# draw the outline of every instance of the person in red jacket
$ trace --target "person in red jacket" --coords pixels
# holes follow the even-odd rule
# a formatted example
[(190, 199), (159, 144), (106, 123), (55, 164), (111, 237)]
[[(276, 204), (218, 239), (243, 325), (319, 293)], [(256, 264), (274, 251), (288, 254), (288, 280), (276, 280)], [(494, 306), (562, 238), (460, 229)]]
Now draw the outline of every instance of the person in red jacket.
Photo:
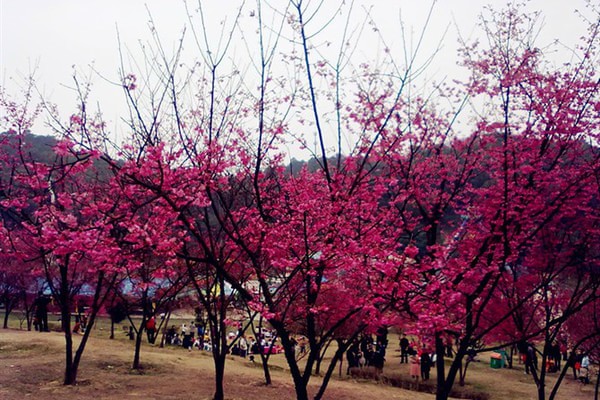
[(155, 318), (152, 314), (146, 323), (146, 328), (148, 340), (149, 343), (154, 343), (155, 339), (156, 323)]

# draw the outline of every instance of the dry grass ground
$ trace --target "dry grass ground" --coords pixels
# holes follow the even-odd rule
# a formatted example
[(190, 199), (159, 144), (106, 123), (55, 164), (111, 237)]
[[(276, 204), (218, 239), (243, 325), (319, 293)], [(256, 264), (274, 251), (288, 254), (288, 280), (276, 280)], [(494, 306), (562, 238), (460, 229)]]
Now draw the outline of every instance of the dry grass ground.
[[(210, 399), (213, 392), (212, 360), (208, 354), (197, 350), (190, 352), (178, 347), (161, 348), (145, 344), (142, 351), (143, 371), (133, 371), (129, 368), (133, 355), (133, 342), (128, 341), (120, 331), (118, 340), (109, 340), (107, 331), (100, 328), (94, 332), (83, 357), (77, 386), (67, 387), (62, 385), (64, 338), (60, 332), (43, 333), (22, 331), (16, 329), (0, 330), (0, 399), (9, 400), (30, 397), (62, 400), (66, 398), (91, 399)], [(274, 355), (272, 359), (274, 384), (269, 387), (264, 386), (262, 371), (259, 365), (236, 357), (229, 357), (227, 364), (225, 390), (227, 399), (293, 399), (294, 395), (291, 379), (285, 369), (285, 361), (282, 355)], [(487, 362), (473, 363), (467, 377), (471, 390), (489, 393), (491, 399), (536, 399), (535, 388), (529, 376), (524, 375), (520, 366), (513, 370), (491, 370)], [(325, 399), (382, 399), (431, 400), (433, 395), (394, 388), (384, 384), (336, 376), (330, 384)], [(593, 399), (593, 385), (584, 386), (568, 377), (559, 393), (559, 399)], [(407, 366), (399, 364), (399, 354), (392, 348), (388, 354), (385, 373), (391, 375), (408, 375)]]

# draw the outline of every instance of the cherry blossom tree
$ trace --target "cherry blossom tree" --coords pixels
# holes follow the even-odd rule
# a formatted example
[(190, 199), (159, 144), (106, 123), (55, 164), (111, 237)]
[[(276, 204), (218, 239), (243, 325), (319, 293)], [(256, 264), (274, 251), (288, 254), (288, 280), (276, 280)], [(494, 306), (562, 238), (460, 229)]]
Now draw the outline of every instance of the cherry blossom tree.
[[(27, 133), (34, 116), (29, 113), (27, 102), (20, 104), (3, 95), (1, 104), (10, 130), (5, 137), (9, 144), (3, 147), (2, 164), (9, 166), (10, 173), (3, 176), (2, 189), (3, 194), (2, 209), (4, 214), (10, 214), (12, 218), (3, 220), (2, 232), (5, 243), (10, 243), (10, 254), (18, 259), (24, 268), (30, 267), (34, 273), (40, 273), (44, 278), (61, 312), (61, 322), (66, 344), (65, 384), (76, 384), (78, 368), (89, 334), (89, 330), (85, 333), (74, 354), (71, 327), (71, 313), (74, 296), (83, 291), (93, 294), (93, 302), (91, 306), (89, 326), (93, 324), (98, 311), (116, 277), (115, 260), (119, 260), (119, 249), (110, 233), (114, 200), (106, 197), (105, 182), (94, 170), (95, 153), (77, 150), (66, 142), (58, 143), (53, 150), (53, 159), (39, 160), (28, 150)], [(70, 123), (75, 126), (79, 125), (78, 116), (74, 116)]]
[[(564, 271), (587, 262), (595, 264), (595, 258), (569, 259), (577, 247), (561, 246), (563, 240), (580, 240), (583, 225), (581, 218), (591, 221), (590, 232), (595, 232), (598, 153), (596, 148), (598, 83), (594, 76), (595, 68), (593, 50), (597, 44), (597, 21), (592, 21), (590, 33), (581, 48), (581, 63), (554, 68), (544, 61), (542, 51), (529, 41), (533, 20), (512, 6), (503, 13), (484, 17), (484, 27), (489, 39), (489, 48), (468, 47), (465, 51), (466, 63), (473, 75), (466, 87), (469, 97), (484, 97), (485, 117), (480, 117), (472, 134), (463, 140), (455, 136), (451, 118), (423, 109), (411, 120), (411, 128), (404, 138), (407, 142), (388, 164), (401, 175), (391, 196), (400, 228), (399, 242), (414, 255), (415, 269), (420, 274), (408, 299), (398, 299), (418, 320), (417, 327), (422, 333), (436, 337), (438, 400), (447, 398), (469, 348), (489, 339), (501, 325), (533, 303), (543, 307), (540, 298), (557, 300), (561, 295), (549, 293), (554, 286), (566, 285)], [(501, 313), (489, 305), (504, 301), (501, 288), (513, 280), (524, 286), (520, 299), (508, 304)], [(446, 373), (443, 358), (443, 337), (446, 333), (460, 337), (457, 354)], [(587, 273), (573, 298), (593, 300), (597, 292), (594, 276)], [(549, 251), (554, 252), (553, 263), (558, 261), (559, 267), (547, 262)], [(549, 318), (544, 326), (559, 324), (560, 319)], [(539, 384), (539, 398), (545, 398), (543, 384)], [(561, 307), (568, 306), (570, 295), (565, 295)]]
[[(324, 378), (314, 398), (321, 399), (338, 361), (357, 336), (402, 321), (420, 334), (434, 338), (437, 355), (437, 399), (448, 398), (470, 348), (484, 343), (510, 344), (524, 337), (552, 341), (565, 324), (597, 300), (598, 138), (597, 21), (591, 21), (589, 34), (576, 52), (578, 63), (553, 66), (530, 39), (535, 20), (515, 6), (482, 17), (488, 45), (465, 45), (461, 55), (472, 77), (457, 87), (437, 86), (432, 94), (419, 93), (414, 82), (422, 68), (408, 49), (402, 66), (388, 51), (379, 64), (354, 63), (351, 43), (356, 39), (347, 21), (336, 58), (325, 58), (317, 41), (339, 10), (321, 21), (321, 6), (293, 0), (283, 9), (274, 10), (259, 1), (253, 14), (258, 22), (256, 45), (239, 31), (241, 11), (215, 42), (206, 27), (192, 24), (191, 34), (201, 60), (189, 67), (181, 62), (184, 38), (172, 55), (165, 51), (156, 28), (145, 62), (150, 71), (137, 71), (122, 62), (120, 88), (129, 104), (129, 135), (122, 145), (113, 145), (102, 121), (88, 114), (86, 90), (80, 91), (81, 106), (66, 124), (54, 117), (55, 128), (68, 138), (55, 148), (56, 158), (47, 163), (33, 162), (22, 150), (9, 161), (16, 167), (2, 175), (2, 212), (17, 214), (18, 229), (5, 224), (2, 231), (16, 251), (43, 262), (46, 279), (60, 304), (67, 343), (70, 335), (69, 310), (73, 295), (95, 283), (95, 306), (107, 296), (103, 282), (125, 272), (145, 304), (157, 285), (164, 294), (176, 292), (184, 263), (215, 331), (216, 400), (224, 399), (225, 325), (229, 300), (222, 289), (227, 282), (236, 298), (269, 322), (281, 342), (298, 399), (309, 399), (309, 381), (326, 361)], [(237, 65), (228, 70), (225, 61), (238, 38), (251, 49), (253, 78), (242, 74)], [(314, 168), (288, 169), (283, 147), (298, 142), (312, 154)], [(18, 144), (30, 120), (20, 107), (4, 100)], [(446, 372), (442, 340), (449, 335), (457, 339), (457, 354)], [(301, 362), (296, 358), (294, 335), (307, 337), (309, 352)], [(332, 341), (338, 346), (332, 359), (325, 361), (324, 355)], [(537, 378), (539, 399), (545, 398), (544, 375)], [(201, 4), (187, 17), (205, 19)], [(111, 179), (93, 171), (101, 160)], [(288, 76), (274, 76), (277, 65), (285, 66)], [(306, 131), (316, 140), (313, 148), (308, 144)], [(367, 14), (365, 25), (377, 30)]]

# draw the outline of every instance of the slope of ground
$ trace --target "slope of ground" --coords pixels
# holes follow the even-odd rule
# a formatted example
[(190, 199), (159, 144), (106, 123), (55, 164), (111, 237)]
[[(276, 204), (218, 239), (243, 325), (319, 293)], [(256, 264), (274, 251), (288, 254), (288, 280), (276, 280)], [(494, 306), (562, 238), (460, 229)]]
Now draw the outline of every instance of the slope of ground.
[[(143, 371), (130, 371), (134, 343), (122, 337), (117, 340), (109, 340), (105, 331), (95, 332), (86, 348), (80, 368), (78, 386), (66, 387), (61, 384), (64, 360), (64, 338), (60, 332), (43, 333), (9, 329), (0, 331), (0, 399), (12, 400), (32, 396), (39, 398), (62, 400), (66, 398), (93, 399), (211, 399), (213, 391), (213, 367), (212, 360), (208, 353), (196, 350), (190, 352), (179, 347), (162, 348), (144, 344), (142, 351)], [(261, 366), (237, 357), (228, 358), (225, 382), (226, 398), (250, 400), (265, 399), (291, 399), (295, 397), (292, 382), (285, 368), (285, 361), (282, 355), (274, 355), (272, 359), (273, 386), (264, 386)], [(471, 366), (467, 378), (472, 390), (488, 393), (491, 399), (536, 399), (536, 391), (530, 377), (524, 374), (520, 365), (513, 370), (492, 370), (484, 360)], [(325, 398), (356, 400), (376, 399), (433, 400), (433, 395), (394, 388), (383, 384), (335, 376), (328, 389)], [(583, 385), (567, 376), (559, 393), (559, 399), (593, 399), (593, 385)], [(399, 353), (391, 349), (387, 357), (385, 374), (408, 376), (408, 366), (399, 364)]]

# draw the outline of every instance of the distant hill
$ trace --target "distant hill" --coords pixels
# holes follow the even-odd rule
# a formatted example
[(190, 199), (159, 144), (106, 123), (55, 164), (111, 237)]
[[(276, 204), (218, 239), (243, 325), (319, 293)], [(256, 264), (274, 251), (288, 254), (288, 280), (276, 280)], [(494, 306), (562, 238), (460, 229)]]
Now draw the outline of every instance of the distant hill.
[[(56, 156), (52, 148), (59, 142), (56, 138), (52, 136), (37, 135), (29, 133), (25, 135), (25, 136), (22, 148), (26, 154), (30, 156), (30, 158), (36, 161), (44, 163), (52, 163)], [(8, 152), (10, 154), (15, 154), (14, 144), (16, 146), (16, 138), (12, 138), (8, 137), (8, 142), (11, 146), (6, 146), (3, 150)], [(9, 134), (3, 131), (0, 136), (8, 136)]]

